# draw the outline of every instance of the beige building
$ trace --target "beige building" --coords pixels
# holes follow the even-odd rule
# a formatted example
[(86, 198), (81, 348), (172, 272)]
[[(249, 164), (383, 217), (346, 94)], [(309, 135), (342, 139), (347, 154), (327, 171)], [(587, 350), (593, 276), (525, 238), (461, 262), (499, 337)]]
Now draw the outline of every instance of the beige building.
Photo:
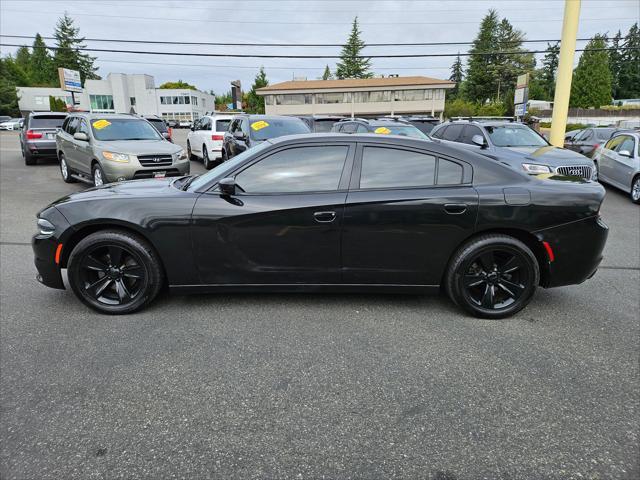
[(265, 97), (266, 114), (289, 115), (320, 115), (327, 114), (351, 116), (395, 115), (406, 114), (424, 114), (441, 115), (444, 109), (446, 90), (455, 87), (454, 82), (421, 76), (360, 79), (330, 80), (303, 80), (289, 81), (267, 86), (258, 90), (258, 94)]

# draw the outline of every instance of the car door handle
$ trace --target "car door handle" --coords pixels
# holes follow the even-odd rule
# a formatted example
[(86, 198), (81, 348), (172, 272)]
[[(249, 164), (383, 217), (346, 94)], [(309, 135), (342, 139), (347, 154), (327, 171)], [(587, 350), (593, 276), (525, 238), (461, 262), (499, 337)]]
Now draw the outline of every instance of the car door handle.
[(467, 205), (465, 204), (445, 204), (444, 207), (445, 212), (449, 214), (460, 214), (464, 213), (467, 209)]
[(316, 221), (320, 223), (329, 223), (334, 221), (336, 217), (336, 212), (332, 211), (319, 211), (321, 212), (316, 212), (313, 214)]

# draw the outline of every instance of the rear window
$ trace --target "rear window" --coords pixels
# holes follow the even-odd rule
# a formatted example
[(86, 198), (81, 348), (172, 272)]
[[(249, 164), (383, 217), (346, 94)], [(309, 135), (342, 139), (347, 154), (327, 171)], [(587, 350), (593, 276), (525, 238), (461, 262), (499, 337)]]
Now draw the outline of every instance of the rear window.
[(216, 120), (216, 126), (215, 131), (220, 132), (224, 132), (228, 131), (229, 126), (232, 120), (228, 119), (226, 120)]
[(146, 119), (161, 133), (168, 132), (168, 130), (167, 126), (163, 120), (159, 119)]
[(314, 125), (314, 132), (318, 133), (322, 133), (331, 132), (333, 125), (338, 121), (336, 120), (330, 120), (326, 119), (328, 120), (315, 120)]
[(29, 124), (29, 128), (60, 128), (64, 122), (67, 116), (38, 116), (30, 119)]
[(595, 133), (597, 138), (600, 140), (608, 140), (611, 136), (615, 130), (616, 129), (610, 128), (612, 129), (595, 129)]

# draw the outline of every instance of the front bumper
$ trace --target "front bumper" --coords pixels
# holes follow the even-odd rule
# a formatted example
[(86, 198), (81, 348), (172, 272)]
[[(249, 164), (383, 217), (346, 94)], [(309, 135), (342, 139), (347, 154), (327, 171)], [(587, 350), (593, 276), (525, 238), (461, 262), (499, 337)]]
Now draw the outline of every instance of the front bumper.
[[(64, 245), (63, 241), (65, 237), (68, 238), (69, 234), (72, 230), (65, 217), (54, 207), (50, 207), (40, 214), (41, 218), (45, 218), (51, 222), (56, 228), (52, 235), (43, 235), (39, 233), (32, 237), (32, 246), (34, 253), (34, 262), (36, 267), (37, 273), (36, 279), (41, 283), (49, 287), (57, 289), (65, 289), (62, 277), (60, 264), (56, 263), (56, 253), (58, 253), (58, 259), (62, 259)], [(58, 252), (59, 245), (63, 245)]]
[(553, 251), (555, 259), (548, 264), (548, 275), (543, 287), (554, 287), (567, 285), (580, 284), (594, 275), (603, 258), (602, 253), (608, 236), (609, 228), (598, 215), (586, 219), (535, 232), (536, 236), (543, 242), (548, 242)]
[(102, 168), (108, 182), (148, 178), (153, 178), (156, 173), (163, 172), (166, 177), (189, 175), (190, 171), (190, 163), (188, 159), (179, 161), (175, 161), (170, 165), (159, 167), (144, 167), (136, 160), (129, 163), (120, 163), (108, 161), (101, 162)]

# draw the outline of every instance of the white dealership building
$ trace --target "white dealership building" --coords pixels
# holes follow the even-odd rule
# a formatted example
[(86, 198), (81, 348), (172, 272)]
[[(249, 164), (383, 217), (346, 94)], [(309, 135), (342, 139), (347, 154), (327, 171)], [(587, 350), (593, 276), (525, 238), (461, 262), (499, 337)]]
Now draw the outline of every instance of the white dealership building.
[[(104, 113), (134, 113), (142, 115), (156, 115), (165, 119), (186, 120), (192, 121), (215, 109), (215, 96), (198, 90), (184, 89), (156, 89), (153, 76), (142, 74), (109, 73), (103, 80), (86, 80), (81, 93), (75, 93), (76, 110)], [(49, 111), (49, 96), (64, 100), (68, 107), (72, 105), (72, 94), (59, 88), (43, 87), (17, 87), (19, 109), (23, 114), (33, 111)]]

